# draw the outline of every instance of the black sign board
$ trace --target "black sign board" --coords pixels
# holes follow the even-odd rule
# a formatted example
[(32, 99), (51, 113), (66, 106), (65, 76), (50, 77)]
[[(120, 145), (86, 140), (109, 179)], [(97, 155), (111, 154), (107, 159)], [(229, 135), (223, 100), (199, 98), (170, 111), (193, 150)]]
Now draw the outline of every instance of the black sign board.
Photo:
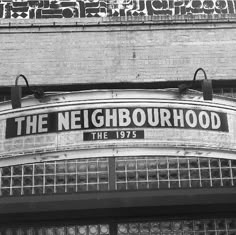
[(96, 132), (84, 132), (84, 140), (97, 140), (96, 131), (102, 129), (113, 129), (116, 131), (104, 132), (103, 135), (103, 139), (120, 139), (119, 136), (122, 130), (125, 129), (132, 132), (132, 131), (136, 130), (136, 136), (129, 135), (129, 132), (125, 132), (125, 139), (139, 138), (143, 138), (143, 132), (138, 132), (138, 129), (143, 128), (171, 128), (194, 129), (223, 132), (228, 132), (228, 122), (226, 113), (197, 109), (192, 109), (161, 107), (118, 107), (114, 108), (81, 109), (65, 111), (36, 114), (29, 115), (6, 119), (6, 138), (10, 138), (36, 134), (41, 134), (66, 131), (81, 130), (89, 131), (93, 130)]

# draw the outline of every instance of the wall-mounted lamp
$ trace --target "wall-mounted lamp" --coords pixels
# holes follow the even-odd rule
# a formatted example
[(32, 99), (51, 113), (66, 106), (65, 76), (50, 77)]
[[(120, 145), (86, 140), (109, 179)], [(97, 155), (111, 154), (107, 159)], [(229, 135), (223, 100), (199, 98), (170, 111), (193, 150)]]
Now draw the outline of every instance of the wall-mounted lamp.
[(204, 80), (202, 80), (202, 88), (203, 96), (204, 100), (212, 100), (213, 98), (213, 92), (212, 85), (212, 81), (208, 79), (207, 78), (206, 72), (201, 68), (199, 68), (195, 71), (192, 83), (190, 86), (186, 84), (183, 84), (179, 85), (179, 90), (180, 94), (184, 93), (185, 92), (189, 89), (194, 87), (196, 80), (197, 73), (200, 71), (202, 71), (204, 75)]
[(33, 93), (35, 98), (39, 99), (43, 97), (44, 95), (44, 94), (43, 90), (39, 88), (34, 90), (29, 87), (28, 81), (24, 75), (20, 74), (16, 77), (15, 82), (15, 86), (13, 87), (11, 87), (11, 95), (12, 107), (13, 109), (20, 108), (21, 106), (22, 91), (22, 87), (18, 85), (18, 81), (21, 76), (25, 81), (27, 87), (30, 92)]

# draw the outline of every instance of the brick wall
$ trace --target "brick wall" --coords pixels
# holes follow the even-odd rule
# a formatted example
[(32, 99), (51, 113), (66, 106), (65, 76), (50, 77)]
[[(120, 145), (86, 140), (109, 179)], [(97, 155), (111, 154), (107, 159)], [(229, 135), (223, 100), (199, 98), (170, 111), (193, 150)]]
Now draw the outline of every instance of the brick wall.
[(236, 58), (236, 23), (182, 24), (160, 24), (148, 23), (131, 25), (122, 22), (115, 24), (97, 24), (61, 27), (40, 27), (35, 25), (31, 27), (0, 27), (0, 85), (13, 85), (17, 74), (21, 73), (25, 75), (31, 84), (85, 83), (108, 82), (146, 82), (162, 80), (191, 80), (196, 69), (200, 67), (205, 69), (209, 78), (216, 79), (236, 79), (236, 68), (235, 64)]

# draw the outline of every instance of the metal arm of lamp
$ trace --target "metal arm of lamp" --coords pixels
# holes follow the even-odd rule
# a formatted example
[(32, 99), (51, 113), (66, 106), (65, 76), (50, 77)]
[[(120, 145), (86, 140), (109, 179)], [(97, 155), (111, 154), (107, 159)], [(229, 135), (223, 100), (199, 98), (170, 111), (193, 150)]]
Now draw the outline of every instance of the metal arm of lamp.
[(207, 80), (207, 76), (205, 70), (201, 68), (199, 68), (195, 71), (193, 79), (191, 86), (189, 86), (185, 84), (181, 84), (179, 87), (179, 91), (181, 94), (185, 92), (190, 88), (193, 88), (195, 84), (196, 80), (197, 73), (200, 71), (202, 71), (204, 75), (204, 81), (203, 79), (201, 86), (202, 84), (202, 88), (203, 96), (204, 100), (212, 100), (213, 98), (212, 81), (208, 79)]
[(39, 88), (40, 89), (35, 89), (35, 90), (30, 88), (28, 81), (24, 75), (22, 74), (17, 75), (17, 76), (15, 80), (15, 86), (13, 87), (11, 87), (11, 95), (12, 107), (13, 109), (20, 108), (21, 106), (22, 91), (22, 87), (18, 85), (18, 81), (21, 76), (24, 80), (28, 89), (31, 93), (33, 93), (35, 98), (38, 99), (42, 98), (44, 95), (44, 94), (43, 90)]

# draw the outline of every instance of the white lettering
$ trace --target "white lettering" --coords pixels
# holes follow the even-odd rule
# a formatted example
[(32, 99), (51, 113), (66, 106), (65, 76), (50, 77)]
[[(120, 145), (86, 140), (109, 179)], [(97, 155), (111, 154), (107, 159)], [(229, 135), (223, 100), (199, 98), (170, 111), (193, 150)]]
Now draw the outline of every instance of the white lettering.
[(92, 132), (91, 135), (92, 133), (92, 139), (95, 140), (96, 132)]
[[(6, 138), (10, 138), (25, 135), (40, 133), (53, 133), (60, 131), (103, 128), (110, 127), (117, 129), (120, 129), (117, 134), (119, 139), (125, 138), (127, 139), (132, 138), (132, 128), (139, 127), (144, 127), (151, 128), (156, 131), (158, 128), (163, 127), (192, 128), (210, 130), (218, 130), (224, 132), (228, 131), (227, 114), (218, 112), (212, 112), (206, 109), (202, 110), (197, 107), (192, 109), (182, 108), (177, 107), (173, 108), (168, 106), (159, 108), (156, 105), (156, 108), (150, 107), (126, 107), (128, 108), (118, 107), (112, 108), (82, 109), (57, 112), (52, 112), (45, 114), (38, 114), (21, 117), (11, 118), (6, 123)], [(97, 139), (103, 139), (114, 138), (109, 132), (103, 132), (107, 130), (103, 130), (99, 132), (92, 132), (90, 138)], [(130, 127), (131, 129), (123, 131), (121, 127)], [(54, 117), (59, 123), (53, 123)]]
[(15, 118), (15, 122), (17, 123), (17, 135), (22, 135), (22, 123), (25, 119), (25, 117), (17, 117), (19, 118)]
[[(37, 129), (37, 116), (35, 115), (31, 116), (27, 116), (26, 121), (26, 134), (31, 134), (36, 133)], [(31, 118), (32, 116), (32, 120)]]
[(211, 112), (211, 117), (212, 129), (219, 129), (221, 125), (221, 121), (219, 115), (217, 113), (213, 112)]
[(103, 132), (97, 132), (97, 139), (103, 139)]
[[(106, 122), (106, 127), (110, 127), (112, 125), (112, 127), (117, 127), (117, 109), (111, 109), (113, 110), (107, 109), (105, 111), (105, 120), (106, 118), (105, 124)], [(111, 123), (112, 120), (112, 124)]]
[(94, 110), (93, 114), (92, 112), (91, 120), (94, 126), (97, 127), (102, 127), (104, 124), (104, 117), (102, 115), (98, 116), (99, 113), (102, 114), (102, 109), (96, 109), (98, 110)]
[[(174, 126), (179, 127), (177, 126), (184, 127), (184, 117), (183, 110), (181, 110), (173, 109), (173, 114)], [(179, 110), (179, 114), (178, 112)]]
[[(145, 124), (146, 120), (146, 116), (144, 110), (140, 109), (142, 108), (138, 108), (134, 110), (132, 116), (133, 121), (136, 126), (143, 126)], [(139, 116), (140, 118), (137, 117)]]
[(40, 116), (39, 114), (38, 121), (38, 132), (40, 133), (47, 132), (48, 130), (48, 128), (44, 126), (47, 125), (48, 121), (47, 123), (48, 114), (41, 114)]
[(127, 126), (131, 123), (130, 112), (128, 109), (122, 108), (124, 109), (120, 109), (118, 110), (119, 118), (119, 126), (123, 126), (121, 127)]
[(171, 115), (170, 111), (167, 109), (160, 109), (160, 114), (161, 126), (167, 126), (165, 125), (169, 126), (173, 126), (172, 125), (169, 119), (170, 119)]
[(81, 111), (72, 111), (71, 114), (71, 129), (79, 129), (81, 128), (81, 124), (78, 124), (79, 121), (80, 123), (81, 117), (80, 118)]
[(108, 135), (107, 132), (104, 132), (103, 134), (103, 138), (106, 139), (108, 139)]
[(69, 118), (69, 112), (65, 112), (64, 114), (62, 113), (58, 113), (58, 130), (60, 131), (66, 129), (64, 130), (69, 130), (70, 125)]
[(193, 128), (197, 126), (197, 118), (196, 113), (192, 110), (188, 110), (185, 115), (186, 122), (188, 126)]
[(147, 110), (148, 120), (148, 124), (149, 122), (150, 126), (154, 126), (153, 127), (158, 125), (159, 123), (159, 110), (156, 108), (150, 109), (152, 108), (148, 108)]
[(83, 121), (84, 127), (85, 129), (89, 128), (89, 124), (88, 119), (89, 121), (88, 116), (88, 110), (84, 110), (83, 115)]
[(202, 110), (199, 114), (199, 123), (201, 127), (205, 129), (209, 127), (210, 123), (210, 118), (207, 112), (203, 111)]

